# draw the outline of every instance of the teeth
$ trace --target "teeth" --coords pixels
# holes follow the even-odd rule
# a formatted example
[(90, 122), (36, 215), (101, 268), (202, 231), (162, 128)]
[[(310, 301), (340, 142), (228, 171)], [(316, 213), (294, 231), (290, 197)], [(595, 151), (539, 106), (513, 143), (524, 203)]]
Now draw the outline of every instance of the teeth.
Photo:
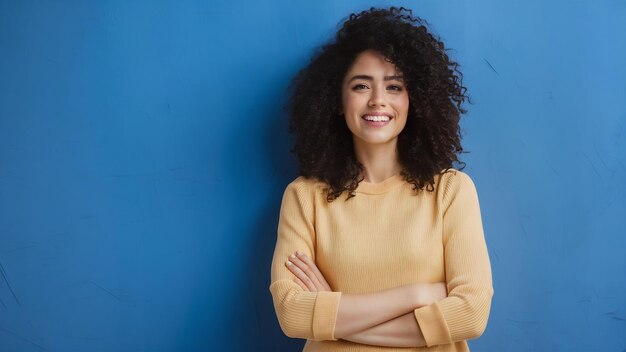
[(363, 117), (365, 118), (364, 119), (368, 121), (377, 121), (375, 122), (384, 121), (389, 121), (390, 118), (387, 116), (383, 116), (377, 115), (375, 116), (367, 115)]

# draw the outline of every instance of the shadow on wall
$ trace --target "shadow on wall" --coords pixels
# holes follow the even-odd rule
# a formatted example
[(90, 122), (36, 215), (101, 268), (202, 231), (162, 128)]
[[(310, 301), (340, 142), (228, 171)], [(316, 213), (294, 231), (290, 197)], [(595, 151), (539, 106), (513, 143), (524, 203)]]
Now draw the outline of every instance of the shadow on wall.
[[(251, 242), (242, 248), (248, 252), (240, 258), (247, 258), (238, 267), (243, 269), (237, 273), (243, 278), (239, 297), (235, 298), (233, 302), (240, 302), (253, 311), (248, 311), (244, 319), (256, 319), (256, 323), (237, 321), (231, 321), (234, 331), (241, 330), (242, 325), (248, 326), (256, 325), (255, 331), (241, 331), (248, 336), (241, 336), (244, 341), (238, 342), (243, 346), (253, 346), (255, 351), (301, 351), (304, 345), (304, 340), (287, 338), (281, 330), (276, 316), (269, 288), (271, 264), (276, 238), (279, 211), (284, 189), (297, 175), (297, 164), (295, 158), (290, 152), (292, 145), (292, 139), (288, 132), (288, 117), (283, 108), (288, 95), (287, 87), (293, 74), (282, 79), (274, 85), (278, 89), (268, 94), (268, 98), (259, 101), (271, 102), (271, 105), (253, 107), (251, 111), (261, 112), (261, 116), (274, 118), (267, 118), (258, 134), (261, 139), (258, 149), (244, 148), (232, 148), (239, 153), (254, 152), (254, 157), (264, 161), (264, 170), (272, 172), (268, 182), (262, 185), (259, 194), (265, 194), (260, 211), (248, 220), (251, 225), (245, 237)], [(229, 172), (228, 175), (240, 175), (240, 182), (250, 182), (255, 176), (244, 175), (241, 169), (234, 172)], [(250, 160), (251, 156), (234, 156), (236, 160)], [(244, 193), (241, 199), (247, 199)], [(265, 180), (262, 176), (258, 180)]]
[(256, 268), (258, 275), (254, 275), (247, 299), (251, 300), (256, 313), (258, 330), (257, 347), (258, 351), (302, 351), (304, 340), (288, 338), (281, 330), (276, 316), (269, 288), (271, 263), (275, 244), (280, 206), (284, 189), (297, 175), (297, 164), (295, 158), (289, 151), (292, 147), (292, 137), (287, 133), (288, 125), (288, 119), (281, 106), (274, 107), (268, 116), (277, 116), (266, 127), (263, 131), (265, 149), (263, 153), (269, 164), (273, 166), (270, 188), (265, 205), (258, 217), (249, 238), (253, 239), (257, 242), (250, 247), (253, 251), (249, 256), (251, 262), (248, 267)]

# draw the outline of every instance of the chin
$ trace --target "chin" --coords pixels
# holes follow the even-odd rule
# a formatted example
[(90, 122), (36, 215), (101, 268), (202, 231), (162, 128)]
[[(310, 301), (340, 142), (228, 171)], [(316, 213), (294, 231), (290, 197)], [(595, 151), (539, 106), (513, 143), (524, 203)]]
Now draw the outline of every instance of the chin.
[(358, 138), (362, 144), (367, 145), (383, 145), (391, 143), (395, 143), (397, 142), (397, 138), (369, 136), (369, 137), (362, 138), (364, 137), (358, 137)]

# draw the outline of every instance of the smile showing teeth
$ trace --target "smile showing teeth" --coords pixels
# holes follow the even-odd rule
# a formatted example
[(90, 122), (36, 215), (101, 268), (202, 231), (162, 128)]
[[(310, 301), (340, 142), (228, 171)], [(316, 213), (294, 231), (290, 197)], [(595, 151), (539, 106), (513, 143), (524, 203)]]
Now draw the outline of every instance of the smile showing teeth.
[(390, 119), (390, 117), (389, 116), (379, 115), (367, 115), (363, 116), (363, 118), (368, 121), (374, 121), (378, 122), (385, 121), (389, 121)]

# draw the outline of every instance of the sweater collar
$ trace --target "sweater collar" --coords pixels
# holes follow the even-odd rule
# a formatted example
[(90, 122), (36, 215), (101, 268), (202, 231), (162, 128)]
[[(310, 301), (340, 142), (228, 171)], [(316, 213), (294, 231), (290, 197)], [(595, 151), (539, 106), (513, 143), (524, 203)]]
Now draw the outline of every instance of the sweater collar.
[(401, 174), (397, 174), (377, 183), (372, 183), (364, 181), (360, 182), (355, 192), (359, 193), (370, 194), (381, 194), (386, 192), (396, 187), (405, 183), (405, 181)]

